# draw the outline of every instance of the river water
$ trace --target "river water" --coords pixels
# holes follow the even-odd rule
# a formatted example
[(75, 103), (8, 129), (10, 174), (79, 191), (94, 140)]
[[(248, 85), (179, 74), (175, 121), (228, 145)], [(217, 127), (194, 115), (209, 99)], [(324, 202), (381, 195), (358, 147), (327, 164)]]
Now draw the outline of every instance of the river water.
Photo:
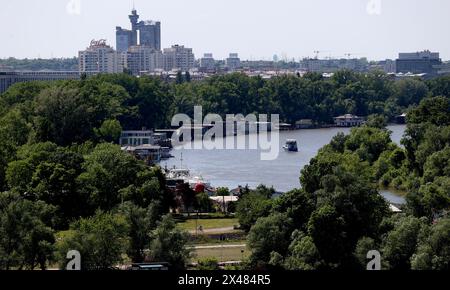
[[(350, 128), (325, 128), (318, 129), (287, 131), (279, 132), (279, 155), (275, 160), (269, 161), (261, 160), (261, 150), (225, 150), (218, 149), (212, 150), (202, 149), (190, 150), (177, 147), (172, 151), (173, 158), (162, 162), (161, 166), (170, 168), (175, 167), (189, 168), (193, 174), (201, 176), (214, 187), (227, 187), (231, 189), (247, 185), (252, 189), (260, 184), (274, 187), (277, 191), (284, 192), (300, 187), (299, 177), (301, 169), (310, 162), (311, 158), (316, 156), (320, 148), (329, 143), (337, 133), (342, 132), (346, 134), (350, 133)], [(402, 125), (387, 126), (392, 133), (391, 137), (394, 142), (399, 144), (406, 127)], [(287, 139), (297, 139), (299, 148), (299, 153), (285, 152), (282, 147)], [(380, 191), (388, 200), (394, 203), (403, 203), (404, 199), (389, 191)], [(257, 140), (258, 135), (235, 137), (241, 140)]]

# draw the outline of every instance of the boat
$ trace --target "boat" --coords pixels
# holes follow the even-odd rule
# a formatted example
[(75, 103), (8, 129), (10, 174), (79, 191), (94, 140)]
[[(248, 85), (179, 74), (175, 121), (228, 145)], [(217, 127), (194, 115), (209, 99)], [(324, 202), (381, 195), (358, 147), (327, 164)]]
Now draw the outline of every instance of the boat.
[(288, 139), (283, 147), (284, 150), (291, 152), (298, 152), (298, 148), (297, 141), (293, 139)]
[(175, 168), (171, 168), (173, 169), (166, 170), (166, 177), (169, 184), (172, 183), (177, 184), (175, 183), (182, 182), (188, 184), (193, 190), (197, 185), (201, 184), (208, 190), (212, 189), (210, 183), (206, 182), (203, 178), (202, 176), (196, 176), (192, 175), (189, 169)]
[(181, 183), (188, 184), (190, 188), (195, 189), (200, 185), (205, 189), (205, 191), (209, 193), (214, 191), (214, 189), (209, 182), (205, 181), (202, 176), (198, 175), (192, 175), (189, 169), (183, 167), (183, 154), (181, 154), (180, 161), (180, 168), (175, 167), (168, 169), (166, 166), (165, 171), (166, 179), (169, 187), (176, 187), (177, 184)]

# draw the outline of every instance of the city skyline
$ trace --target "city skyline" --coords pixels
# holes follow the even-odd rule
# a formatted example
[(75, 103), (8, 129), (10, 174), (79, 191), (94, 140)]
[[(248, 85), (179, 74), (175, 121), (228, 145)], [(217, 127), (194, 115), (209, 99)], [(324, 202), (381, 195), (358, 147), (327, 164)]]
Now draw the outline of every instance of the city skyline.
[[(442, 0), (433, 0), (425, 4), (419, 1), (350, 0), (342, 1), (297, 1), (279, 0), (276, 5), (269, 1), (247, 1), (243, 2), (215, 0), (214, 3), (198, 0), (188, 2), (175, 0), (163, 2), (136, 0), (134, 5), (145, 20), (161, 21), (162, 47), (166, 48), (176, 44), (192, 47), (197, 58), (210, 51), (216, 59), (224, 59), (232, 52), (237, 52), (242, 59), (261, 59), (270, 60), (276, 54), (279, 58), (296, 59), (315, 56), (315, 51), (321, 51), (319, 57), (346, 58), (347, 53), (357, 58), (366, 57), (370, 60), (395, 59), (401, 51), (421, 51), (425, 49), (439, 51), (443, 60), (450, 60), (450, 42), (444, 39), (445, 28), (450, 26), (450, 20), (446, 16), (450, 3)], [(86, 1), (82, 0), (44, 0), (37, 3), (23, 0), (4, 2), (0, 15), (0, 30), (5, 40), (0, 48), (0, 57), (32, 58), (73, 57), (93, 39), (105, 38), (109, 44), (115, 47), (115, 26), (128, 26), (128, 16), (133, 6), (133, 1), (103, 0)], [(71, 1), (81, 1), (80, 9), (68, 6)], [(371, 1), (382, 4), (378, 7), (367, 6)]]

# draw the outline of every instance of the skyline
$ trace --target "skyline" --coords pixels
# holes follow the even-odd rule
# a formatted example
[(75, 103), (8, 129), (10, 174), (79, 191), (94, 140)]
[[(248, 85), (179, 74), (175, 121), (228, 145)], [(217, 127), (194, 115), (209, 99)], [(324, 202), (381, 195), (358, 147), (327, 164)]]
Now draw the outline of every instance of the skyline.
[[(136, 0), (134, 5), (143, 20), (156, 20), (162, 22), (162, 48), (177, 44), (193, 48), (197, 58), (210, 51), (216, 59), (222, 59), (232, 52), (239, 53), (241, 59), (260, 59), (271, 60), (275, 53), (281, 59), (314, 57), (316, 50), (322, 51), (320, 58), (330, 57), (345, 58), (348, 52), (357, 58), (366, 57), (370, 60), (395, 59), (399, 52), (413, 52), (427, 49), (440, 52), (442, 60), (450, 60), (450, 41), (444, 38), (446, 28), (450, 26), (450, 19), (445, 15), (450, 8), (450, 2), (443, 0), (433, 0), (426, 2), (418, 0), (406, 0), (388, 1), (384, 0), (300, 1), (279, 0), (276, 5), (267, 0), (258, 1), (216, 0), (212, 3), (206, 0), (184, 1), (180, 0), (162, 1), (152, 1)], [(128, 26), (128, 16), (133, 6), (133, 1), (108, 0), (49, 0), (35, 1), (19, 0), (4, 3), (0, 15), (0, 31), (5, 40), (0, 48), (0, 58), (47, 58), (72, 57), (77, 55), (78, 51), (86, 48), (92, 39), (107, 39), (108, 44), (115, 47), (115, 26)], [(80, 11), (67, 9), (69, 1), (81, 1)], [(382, 6), (367, 7), (371, 1)]]

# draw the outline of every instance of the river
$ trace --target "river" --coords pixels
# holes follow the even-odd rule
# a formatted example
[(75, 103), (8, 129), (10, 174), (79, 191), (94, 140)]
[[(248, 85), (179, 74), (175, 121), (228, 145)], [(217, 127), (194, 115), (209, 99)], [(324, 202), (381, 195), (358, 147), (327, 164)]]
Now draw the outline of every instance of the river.
[[(176, 148), (172, 151), (173, 158), (162, 162), (161, 166), (170, 168), (183, 166), (189, 168), (193, 174), (202, 176), (207, 182), (216, 187), (226, 187), (233, 189), (240, 185), (253, 188), (260, 184), (272, 186), (278, 191), (285, 192), (300, 187), (299, 177), (301, 169), (310, 162), (311, 158), (316, 156), (320, 148), (329, 143), (337, 133), (342, 132), (346, 134), (350, 132), (351, 128), (326, 128), (320, 129), (285, 131), (280, 132), (279, 155), (274, 161), (261, 161), (261, 150), (211, 150), (203, 149), (191, 150)], [(387, 127), (392, 132), (391, 139), (399, 145), (406, 127), (402, 125), (392, 125)], [(283, 151), (282, 147), (287, 139), (297, 139), (300, 152), (295, 153)], [(380, 192), (390, 201), (396, 203), (403, 203), (404, 199), (389, 191)], [(237, 138), (258, 138), (258, 135), (238, 136)]]

